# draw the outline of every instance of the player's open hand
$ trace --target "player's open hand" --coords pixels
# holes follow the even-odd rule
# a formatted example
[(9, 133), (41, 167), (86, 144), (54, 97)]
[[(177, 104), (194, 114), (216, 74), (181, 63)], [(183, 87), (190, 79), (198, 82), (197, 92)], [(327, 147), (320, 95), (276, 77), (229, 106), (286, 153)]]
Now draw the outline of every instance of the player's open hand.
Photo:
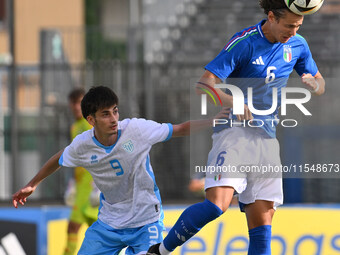
[(16, 209), (18, 207), (18, 203), (21, 203), (19, 204), (24, 205), (26, 203), (27, 197), (31, 195), (34, 191), (35, 190), (34, 188), (30, 186), (26, 186), (18, 191), (14, 194), (13, 193), (12, 200), (13, 205)]
[(248, 106), (245, 103), (244, 108), (244, 114), (242, 115), (236, 115), (238, 121), (249, 120), (253, 120), (253, 116)]
[(319, 89), (319, 85), (315, 78), (316, 77), (313, 77), (310, 73), (306, 74), (305, 73), (301, 76), (302, 80), (302, 84), (303, 82), (311, 92), (314, 93)]

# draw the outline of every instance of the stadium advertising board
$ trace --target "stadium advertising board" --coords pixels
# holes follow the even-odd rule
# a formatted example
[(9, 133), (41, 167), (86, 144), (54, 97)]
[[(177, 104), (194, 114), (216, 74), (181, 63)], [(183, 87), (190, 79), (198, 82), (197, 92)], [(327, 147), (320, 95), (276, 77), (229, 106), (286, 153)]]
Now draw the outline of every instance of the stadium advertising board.
[[(274, 223), (272, 231), (273, 235), (272, 240), (272, 255), (302, 255), (306, 254), (323, 255), (340, 254), (340, 222), (339, 220), (340, 208), (300, 207), (281, 207), (274, 216)], [(231, 208), (221, 217), (205, 226), (198, 234), (187, 242), (173, 253), (175, 255), (191, 255), (195, 254), (210, 255), (229, 255), (246, 254), (248, 247), (248, 233), (245, 215), (236, 208)], [(165, 225), (168, 231), (172, 227), (178, 218), (182, 210), (165, 210)]]
[[(23, 222), (15, 221), (8, 221), (0, 220), (0, 254), (14, 254), (18, 255), (33, 254), (37, 254), (37, 228), (36, 224), (32, 223)], [(5, 252), (7, 253), (1, 253), (1, 251)]]
[[(340, 223), (339, 219), (340, 211), (340, 207), (311, 207), (280, 207), (275, 214), (274, 219), (272, 245), (272, 255), (331, 255), (340, 253)], [(175, 250), (174, 255), (192, 255), (196, 254), (209, 255), (237, 255), (246, 254), (248, 245), (248, 235), (245, 216), (238, 208), (234, 207), (229, 209), (226, 213), (216, 220), (208, 224), (200, 232), (181, 247)], [(69, 210), (65, 208), (64, 218), (55, 218), (45, 222), (41, 228), (47, 230), (47, 255), (61, 254), (66, 241), (67, 217)], [(170, 207), (165, 208), (165, 216), (164, 223), (167, 231), (173, 226), (184, 208), (179, 208), (173, 209)], [(15, 231), (13, 221), (2, 235), (7, 236), (10, 232), (15, 233), (24, 250), (28, 252), (25, 242), (20, 238), (20, 234)], [(45, 254), (44, 247), (40, 242), (36, 254)], [(83, 239), (86, 229), (84, 225), (80, 232), (79, 239)], [(17, 220), (21, 222), (22, 218), (17, 215)], [(26, 212), (22, 209), (22, 216)]]

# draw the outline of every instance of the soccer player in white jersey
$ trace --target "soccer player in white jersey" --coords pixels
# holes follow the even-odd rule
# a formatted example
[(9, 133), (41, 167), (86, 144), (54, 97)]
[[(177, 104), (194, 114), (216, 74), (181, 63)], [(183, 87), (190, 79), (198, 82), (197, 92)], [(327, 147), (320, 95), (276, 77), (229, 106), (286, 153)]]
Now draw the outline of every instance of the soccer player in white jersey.
[[(285, 86), (290, 73), (295, 69), (302, 78), (302, 83), (316, 95), (324, 94), (325, 82), (313, 59), (307, 43), (304, 38), (296, 33), (303, 21), (303, 17), (292, 13), (286, 6), (284, 0), (260, 0), (260, 6), (264, 9), (267, 19), (234, 35), (217, 57), (206, 66), (206, 70), (197, 85), (197, 92), (202, 95), (202, 88), (214, 88), (215, 84), (225, 81), (240, 88), (246, 99), (248, 86), (253, 88), (253, 108), (263, 110), (271, 108), (272, 103), (272, 88), (277, 87), (280, 96), (281, 88)], [(264, 255), (271, 254), (271, 228), (272, 220), (275, 210), (283, 201), (282, 180), (281, 175), (274, 178), (253, 174), (245, 174), (236, 179), (226, 173), (219, 175), (207, 173), (205, 186), (206, 194), (206, 201), (188, 207), (182, 214), (162, 243), (150, 247), (148, 255), (163, 255), (168, 254), (194, 235), (209, 222), (217, 218), (228, 209), (235, 189), (239, 194), (240, 208), (246, 215), (249, 231), (248, 255)], [(213, 138), (213, 146), (208, 157), (208, 166), (222, 166), (263, 165), (280, 166), (279, 145), (276, 139), (275, 128), (271, 126), (271, 122), (264, 121), (264, 125), (260, 127), (225, 127), (215, 131)], [(257, 119), (275, 119), (278, 109), (272, 114), (264, 116), (256, 116), (251, 113), (245, 101), (244, 115), (233, 116), (234, 119), (250, 121)], [(215, 88), (225, 107), (233, 106), (233, 98), (230, 92)]]
[[(69, 167), (83, 167), (90, 172), (96, 185), (101, 192), (101, 197), (98, 220), (90, 226), (86, 232), (84, 240), (78, 254), (112, 254), (117, 255), (123, 248), (127, 247), (126, 254), (145, 254), (149, 246), (162, 241), (163, 222), (163, 214), (159, 190), (156, 184), (154, 174), (150, 162), (149, 151), (155, 143), (166, 141), (172, 137), (189, 135), (191, 131), (197, 131), (211, 126), (211, 121), (207, 120), (188, 121), (177, 125), (167, 124), (160, 124), (153, 121), (142, 119), (125, 119), (119, 122), (118, 103), (118, 98), (112, 90), (106, 87), (92, 87), (85, 95), (81, 103), (81, 107), (84, 118), (94, 127), (90, 130), (86, 131), (76, 137), (69, 146), (57, 153), (48, 160), (33, 179), (23, 188), (16, 192), (12, 197), (14, 206), (24, 205), (28, 196), (32, 194), (42, 180), (56, 171), (62, 166)], [(228, 116), (228, 110), (222, 110), (218, 116)]]

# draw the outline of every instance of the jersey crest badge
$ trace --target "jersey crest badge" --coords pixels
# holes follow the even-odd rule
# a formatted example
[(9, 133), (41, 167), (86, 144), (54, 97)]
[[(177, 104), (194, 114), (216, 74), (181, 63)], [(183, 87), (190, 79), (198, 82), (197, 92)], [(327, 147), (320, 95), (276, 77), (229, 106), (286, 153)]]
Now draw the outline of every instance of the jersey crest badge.
[(292, 50), (290, 45), (284, 45), (283, 50), (283, 57), (285, 62), (289, 63), (292, 59)]
[(134, 149), (134, 145), (131, 140), (128, 141), (123, 144), (123, 147), (127, 152), (132, 153)]
[(98, 163), (98, 160), (97, 157), (98, 159), (97, 155), (92, 155), (91, 158), (91, 164)]

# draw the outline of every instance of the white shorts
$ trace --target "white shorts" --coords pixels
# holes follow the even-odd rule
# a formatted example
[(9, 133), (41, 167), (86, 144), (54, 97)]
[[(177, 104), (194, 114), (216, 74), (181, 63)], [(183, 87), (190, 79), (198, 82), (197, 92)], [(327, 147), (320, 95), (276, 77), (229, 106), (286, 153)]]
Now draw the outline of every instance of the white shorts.
[(274, 209), (283, 203), (282, 175), (279, 148), (279, 144), (277, 139), (268, 137), (263, 129), (246, 127), (232, 127), (213, 134), (213, 145), (208, 157), (206, 176), (205, 189), (221, 186), (232, 186), (239, 194), (239, 202), (246, 204), (254, 203), (257, 200), (274, 201)]

